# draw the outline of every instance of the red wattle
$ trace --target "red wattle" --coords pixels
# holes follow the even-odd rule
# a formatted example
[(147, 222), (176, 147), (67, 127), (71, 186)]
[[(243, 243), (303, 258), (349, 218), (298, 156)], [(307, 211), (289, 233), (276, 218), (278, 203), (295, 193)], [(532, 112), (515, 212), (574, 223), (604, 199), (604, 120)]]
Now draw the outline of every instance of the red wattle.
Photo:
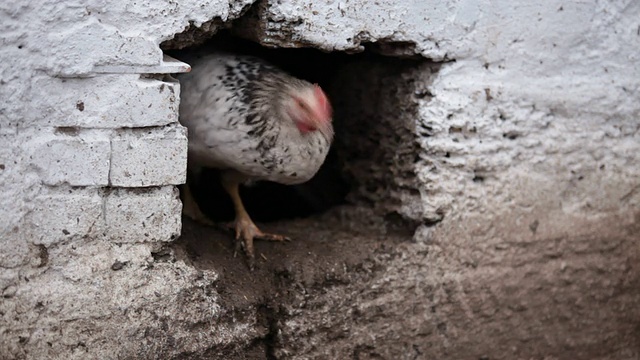
[(305, 134), (316, 130), (316, 128), (302, 122), (296, 122), (296, 125), (299, 130), (302, 134)]

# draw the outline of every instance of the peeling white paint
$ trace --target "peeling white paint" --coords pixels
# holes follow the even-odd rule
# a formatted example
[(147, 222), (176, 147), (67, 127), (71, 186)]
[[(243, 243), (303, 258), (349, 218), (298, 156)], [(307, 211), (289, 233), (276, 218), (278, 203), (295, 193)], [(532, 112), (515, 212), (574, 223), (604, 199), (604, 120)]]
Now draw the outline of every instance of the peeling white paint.
[[(63, 320), (73, 324), (91, 320), (94, 357), (109, 358), (121, 341), (130, 341), (132, 335), (115, 332), (123, 318), (139, 310), (130, 329), (142, 329), (159, 317), (146, 311), (155, 305), (169, 315), (182, 312), (181, 305), (165, 300), (188, 286), (203, 287), (215, 280), (216, 274), (199, 272), (183, 263), (157, 266), (153, 273), (146, 271), (150, 261), (149, 243), (168, 241), (180, 232), (180, 205), (174, 185), (185, 181), (186, 136), (176, 128), (179, 85), (172, 81), (141, 78), (141, 73), (165, 73), (182, 64), (166, 63), (158, 45), (192, 23), (198, 25), (215, 18), (225, 21), (237, 18), (252, 1), (115, 2), (106, 0), (25, 2), (8, 0), (0, 4), (0, 240), (0, 289), (3, 293), (2, 314), (11, 321), (1, 326), (12, 331), (0, 341), (0, 353), (26, 357), (17, 337), (28, 337), (29, 357), (68, 356), (72, 345), (89, 340), (81, 325), (69, 325), (62, 334), (43, 326)], [(434, 272), (453, 274), (464, 260), (458, 249), (475, 248), (490, 262), (504, 261), (493, 247), (508, 233), (512, 242), (528, 243), (565, 232), (567, 223), (599, 219), (614, 213), (626, 214), (640, 206), (640, 27), (640, 1), (470, 1), (327, 1), (269, 1), (256, 36), (264, 44), (280, 46), (312, 46), (329, 51), (361, 51), (366, 43), (382, 41), (404, 47), (398, 53), (413, 52), (434, 60), (454, 59), (443, 65), (429, 90), (434, 98), (421, 101), (417, 126), (428, 125), (434, 135), (418, 140), (431, 164), (418, 163), (416, 171), (422, 184), (420, 201), (407, 200), (399, 210), (410, 217), (430, 216), (442, 209), (448, 214), (438, 229), (421, 228), (415, 238), (424, 243), (446, 238), (436, 249), (444, 253), (452, 246), (450, 262), (434, 258)], [(220, 309), (215, 297), (204, 297), (203, 311), (190, 313), (193, 321), (214, 318)], [(224, 343), (245, 335), (246, 323), (210, 336)], [(126, 263), (121, 278), (109, 268), (115, 261)], [(51, 312), (38, 316), (31, 310), (44, 301)], [(503, 222), (525, 229), (524, 235), (513, 235)], [(389, 267), (402, 270), (403, 256)], [(47, 341), (68, 346), (49, 349)], [(537, 231), (526, 231), (535, 218)], [(47, 261), (41, 252), (48, 247)]]

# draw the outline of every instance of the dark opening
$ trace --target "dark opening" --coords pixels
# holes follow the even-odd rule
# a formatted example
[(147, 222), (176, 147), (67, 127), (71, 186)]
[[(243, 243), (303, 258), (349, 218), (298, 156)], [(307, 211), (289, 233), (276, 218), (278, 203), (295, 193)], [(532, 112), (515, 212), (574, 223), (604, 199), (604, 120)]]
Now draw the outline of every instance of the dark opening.
[[(253, 42), (236, 37), (223, 30), (201, 46), (175, 50), (165, 49), (166, 53), (178, 59), (184, 58), (189, 52), (222, 50), (261, 57), (295, 76), (320, 85), (329, 97), (334, 109), (335, 141), (324, 164), (314, 178), (303, 184), (290, 186), (269, 182), (261, 182), (241, 188), (241, 196), (250, 215), (258, 222), (304, 217), (323, 212), (337, 205), (347, 202), (375, 206), (391, 191), (394, 176), (405, 177), (398, 182), (400, 187), (415, 194), (413, 169), (418, 148), (413, 131), (404, 123), (401, 116), (389, 115), (404, 112), (414, 119), (415, 103), (407, 104), (388, 103), (384, 97), (396, 98), (395, 92), (407, 91), (407, 98), (423, 99), (429, 94), (426, 85), (416, 92), (415, 88), (423, 84), (418, 80), (406, 75), (407, 69), (414, 69), (426, 61), (422, 60), (393, 58), (381, 55), (377, 44), (370, 44), (365, 52), (356, 54), (336, 53), (327, 53), (314, 49), (265, 48)], [(233, 219), (233, 209), (231, 201), (220, 185), (217, 171), (209, 168), (196, 183), (190, 182), (195, 197), (204, 213), (215, 221), (225, 221)], [(375, 71), (363, 72), (363, 76), (375, 76), (380, 73), (380, 79), (367, 78), (360, 82), (357, 76), (345, 76), (345, 69), (354, 65), (375, 67)], [(386, 83), (391, 78), (401, 78), (402, 88)], [(382, 87), (372, 91), (371, 86)], [(392, 119), (383, 121), (376, 118), (387, 118)], [(390, 89), (381, 89), (388, 84)]]
[[(345, 198), (349, 191), (349, 186), (341, 174), (335, 150), (332, 150), (318, 173), (306, 183), (298, 185), (284, 185), (267, 181), (257, 182), (248, 186), (240, 187), (241, 195), (248, 212), (254, 220), (262, 222), (304, 217), (323, 212), (334, 206), (345, 202)], [(214, 169), (205, 169), (196, 183), (190, 181), (190, 185), (195, 197), (203, 212), (215, 221), (229, 221), (234, 218), (234, 214), (232, 202), (220, 184), (218, 171)]]

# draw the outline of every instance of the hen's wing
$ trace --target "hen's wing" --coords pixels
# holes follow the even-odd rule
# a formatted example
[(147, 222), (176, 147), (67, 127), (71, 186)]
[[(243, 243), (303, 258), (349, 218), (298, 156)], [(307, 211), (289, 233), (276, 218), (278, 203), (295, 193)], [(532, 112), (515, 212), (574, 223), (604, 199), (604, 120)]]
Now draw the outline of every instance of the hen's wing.
[(259, 155), (255, 150), (257, 140), (249, 134), (254, 127), (246, 121), (250, 106), (248, 102), (248, 85), (259, 69), (260, 63), (251, 63), (245, 58), (227, 54), (213, 54), (192, 60), (192, 72), (179, 76), (181, 87), (180, 122), (188, 128), (190, 161), (195, 165), (217, 168), (230, 168), (249, 174), (256, 172), (254, 159)]

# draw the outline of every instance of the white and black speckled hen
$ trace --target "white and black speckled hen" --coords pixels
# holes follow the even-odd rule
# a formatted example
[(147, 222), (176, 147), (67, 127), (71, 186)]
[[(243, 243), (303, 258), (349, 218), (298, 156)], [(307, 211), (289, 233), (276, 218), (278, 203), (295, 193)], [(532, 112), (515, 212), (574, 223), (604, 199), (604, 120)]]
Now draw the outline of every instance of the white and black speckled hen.
[[(251, 268), (254, 260), (253, 239), (260, 239), (280, 241), (288, 239), (284, 236), (264, 233), (258, 229), (245, 209), (239, 193), (239, 185), (248, 181), (265, 180), (290, 185), (302, 183), (312, 178), (325, 160), (333, 138), (332, 111), (329, 101), (319, 86), (292, 76), (258, 58), (216, 52), (191, 61), (192, 72), (179, 76), (181, 87), (180, 122), (188, 128), (188, 159), (190, 171), (197, 174), (204, 167), (220, 169), (222, 185), (233, 201), (236, 215), (235, 230), (237, 245), (244, 247)], [(185, 199), (184, 214), (194, 219), (210, 223), (202, 213), (185, 185)]]

